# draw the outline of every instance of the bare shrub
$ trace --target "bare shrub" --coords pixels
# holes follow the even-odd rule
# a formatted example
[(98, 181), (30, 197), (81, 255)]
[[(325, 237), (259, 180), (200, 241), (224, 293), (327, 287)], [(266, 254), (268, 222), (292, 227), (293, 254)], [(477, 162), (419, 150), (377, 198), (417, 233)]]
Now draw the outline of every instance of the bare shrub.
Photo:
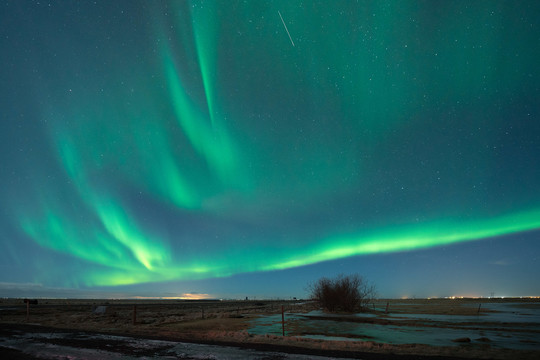
[(366, 307), (371, 300), (376, 296), (375, 286), (371, 284), (358, 274), (351, 275), (340, 275), (333, 279), (324, 277), (312, 284), (308, 286), (308, 290), (312, 299), (319, 303), (320, 306), (330, 312), (342, 311), (347, 312), (354, 312)]

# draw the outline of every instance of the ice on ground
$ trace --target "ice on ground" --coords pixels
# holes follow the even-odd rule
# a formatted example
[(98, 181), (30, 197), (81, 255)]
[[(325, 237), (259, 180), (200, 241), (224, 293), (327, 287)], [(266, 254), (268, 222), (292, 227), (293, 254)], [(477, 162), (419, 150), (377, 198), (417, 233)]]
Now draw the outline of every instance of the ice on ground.
[[(21, 351), (28, 355), (46, 359), (59, 359), (82, 360), (92, 359), (113, 360), (158, 359), (187, 359), (210, 360), (304, 360), (312, 359), (317, 360), (329, 360), (334, 358), (313, 355), (289, 354), (280, 352), (260, 351), (229, 346), (224, 346), (197, 344), (168, 341), (139, 339), (127, 337), (98, 334), (90, 334), (80, 333), (74, 338), (87, 341), (90, 348), (92, 342), (102, 342), (109, 343), (111, 348), (115, 349), (115, 344), (121, 343), (123, 351), (117, 351), (89, 348), (82, 346), (71, 346), (59, 345), (48, 342), (52, 340), (64, 339), (69, 341), (74, 339), (73, 333), (32, 333), (0, 338), (0, 346)], [(145, 355), (136, 354), (140, 349), (144, 349)]]
[[(393, 344), (421, 344), (437, 346), (461, 346), (453, 340), (470, 337), (472, 345), (487, 345), (498, 348), (529, 350), (537, 350), (540, 346), (538, 335), (540, 331), (540, 307), (511, 303), (499, 304), (491, 303), (482, 306), (495, 312), (485, 312), (482, 316), (468, 315), (447, 315), (392, 313), (388, 314), (361, 314), (343, 315), (327, 314), (320, 311), (313, 311), (307, 314), (293, 313), (286, 313), (285, 334), (307, 338), (329, 340), (343, 339), (349, 341), (370, 341)], [(256, 335), (282, 335), (281, 313), (276, 315), (262, 316), (252, 321), (248, 333)], [(371, 319), (376, 318), (388, 323), (358, 322), (362, 318)]]

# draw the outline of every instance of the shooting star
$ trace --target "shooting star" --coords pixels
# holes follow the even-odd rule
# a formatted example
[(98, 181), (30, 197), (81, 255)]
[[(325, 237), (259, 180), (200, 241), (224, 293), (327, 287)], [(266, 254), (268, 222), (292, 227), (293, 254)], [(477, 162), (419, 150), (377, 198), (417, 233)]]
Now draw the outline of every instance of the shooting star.
[(287, 27), (279, 10), (278, 9), (278, 13), (280, 17), (286, 31), (293, 46), (294, 48), (295, 46), (295, 45), (289, 32)]

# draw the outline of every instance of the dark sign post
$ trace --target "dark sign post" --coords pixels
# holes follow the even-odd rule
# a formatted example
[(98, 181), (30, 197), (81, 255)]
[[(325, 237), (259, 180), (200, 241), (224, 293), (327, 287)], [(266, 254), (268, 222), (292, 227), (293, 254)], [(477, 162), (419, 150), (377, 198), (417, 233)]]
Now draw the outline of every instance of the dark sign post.
[(282, 316), (282, 335), (285, 336), (285, 331), (284, 314), (284, 307), (282, 304), (281, 308)]
[(26, 316), (26, 320), (28, 323), (29, 319), (29, 308), (30, 304), (38, 305), (38, 300), (36, 299), (29, 299), (25, 298), (24, 300), (24, 304), (25, 302), (27, 306)]

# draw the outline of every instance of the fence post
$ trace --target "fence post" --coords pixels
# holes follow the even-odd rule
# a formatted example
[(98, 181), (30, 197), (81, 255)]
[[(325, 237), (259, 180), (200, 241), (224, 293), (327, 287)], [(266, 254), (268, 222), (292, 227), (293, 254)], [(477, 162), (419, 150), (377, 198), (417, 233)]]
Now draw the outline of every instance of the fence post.
[(26, 320), (28, 323), (29, 319), (29, 307), (30, 301), (27, 301), (26, 303), (27, 307)]
[(284, 307), (282, 304), (281, 308), (282, 318), (282, 335), (285, 336), (285, 330), (284, 313)]
[(133, 325), (137, 324), (136, 323), (136, 311), (137, 305), (133, 305)]

